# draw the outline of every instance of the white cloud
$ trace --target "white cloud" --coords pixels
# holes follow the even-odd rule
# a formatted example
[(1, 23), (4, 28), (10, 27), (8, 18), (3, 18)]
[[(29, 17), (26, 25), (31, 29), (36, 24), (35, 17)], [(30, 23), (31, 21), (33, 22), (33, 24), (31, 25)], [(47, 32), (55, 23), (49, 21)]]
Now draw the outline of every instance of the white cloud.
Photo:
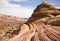
[[(14, 4), (10, 4), (9, 1), (11, 0), (0, 0), (0, 14), (6, 14), (14, 16), (23, 17), (23, 18), (26, 17), (26, 18), (31, 16), (32, 12), (33, 12), (33, 8), (22, 7), (21, 5)], [(20, 0), (20, 1), (21, 1), (22, 0)]]
[(60, 7), (55, 7), (59, 9)]
[(21, 5), (14, 4), (10, 4), (9, 1), (11, 0), (0, 0), (0, 6), (11, 7), (20, 7)]
[(19, 2), (24, 1), (28, 1), (26, 0), (15, 0), (13, 1)]
[(16, 8), (12, 8), (8, 7), (10, 8), (3, 7), (3, 10), (2, 7), (0, 11), (2, 11), (0, 13), (11, 15), (21, 17), (30, 17), (32, 13), (33, 9), (29, 8), (25, 8), (23, 7), (19, 8), (15, 7)]

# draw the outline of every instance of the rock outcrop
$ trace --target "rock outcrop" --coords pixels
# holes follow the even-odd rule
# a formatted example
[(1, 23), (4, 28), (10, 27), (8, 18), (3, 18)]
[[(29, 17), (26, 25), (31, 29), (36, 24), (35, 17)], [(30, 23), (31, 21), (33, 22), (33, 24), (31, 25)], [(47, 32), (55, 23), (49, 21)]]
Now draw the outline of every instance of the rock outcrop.
[(20, 30), (20, 26), (28, 20), (29, 19), (21, 18), (13, 16), (6, 15), (0, 14), (0, 41), (4, 41), (9, 39), (13, 37), (18, 34), (19, 30)]
[(31, 21), (39, 19), (46, 17), (53, 17), (57, 15), (60, 15), (60, 10), (56, 8), (52, 5), (47, 3), (48, 2), (42, 2), (41, 4), (37, 6), (33, 13), (29, 19), (29, 22), (31, 19)]
[[(7, 38), (6, 40), (2, 40), (2, 41), (60, 41), (60, 16), (59, 15), (60, 15), (60, 9), (55, 8), (53, 5), (48, 4), (47, 2), (42, 2), (43, 3), (37, 6), (37, 8), (34, 10), (34, 12), (33, 12), (32, 16), (29, 19), (28, 21), (21, 25), (21, 27), (20, 28), (19, 31), (16, 31), (15, 33), (17, 33), (17, 35), (9, 39)], [(9, 30), (10, 31), (9, 33), (11, 33), (13, 35), (14, 32), (10, 30)], [(17, 25), (15, 25), (16, 27)], [(4, 37), (3, 38), (5, 39)], [(11, 32), (12, 32), (12, 33)], [(17, 32), (18, 32), (18, 33)], [(3, 35), (4, 35), (4, 34)], [(9, 35), (9, 34), (8, 34)]]
[[(53, 25), (53, 26), (51, 24), (48, 24), (49, 21), (51, 21), (50, 23), (55, 21), (52, 21), (48, 18), (49, 21), (48, 22), (46, 18), (43, 19), (41, 19), (31, 22), (27, 24), (24, 24), (21, 26), (21, 30), (22, 32), (19, 32), (19, 34), (8, 41), (60, 41), (60, 26)], [(44, 19), (45, 21), (43, 21)], [(54, 19), (55, 19), (55, 18)], [(52, 19), (53, 20), (53, 19)], [(47, 22), (46, 21), (47, 21)], [(29, 25), (28, 25), (29, 24)], [(25, 25), (25, 26), (24, 26)]]

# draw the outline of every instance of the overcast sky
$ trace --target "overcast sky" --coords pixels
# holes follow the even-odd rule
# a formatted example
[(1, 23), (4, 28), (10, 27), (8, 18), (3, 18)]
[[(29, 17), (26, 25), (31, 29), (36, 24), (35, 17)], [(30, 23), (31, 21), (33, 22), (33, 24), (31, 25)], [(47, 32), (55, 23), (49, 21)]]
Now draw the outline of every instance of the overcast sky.
[[(15, 16), (23, 18), (27, 18), (30, 17), (33, 12), (33, 11), (36, 7), (37, 5), (41, 4), (43, 0), (0, 0), (0, 14), (3, 14)], [(60, 7), (60, 0), (45, 0), (49, 3), (52, 4), (56, 7)]]

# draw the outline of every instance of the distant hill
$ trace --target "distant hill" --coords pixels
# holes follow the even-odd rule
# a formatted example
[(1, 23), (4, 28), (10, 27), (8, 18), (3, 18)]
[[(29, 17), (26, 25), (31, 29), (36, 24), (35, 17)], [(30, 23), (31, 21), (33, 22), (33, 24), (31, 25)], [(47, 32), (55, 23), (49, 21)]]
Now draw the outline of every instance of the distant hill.
[(0, 22), (3, 22), (1, 21), (6, 22), (14, 22), (23, 23), (27, 21), (29, 19), (25, 18), (20, 18), (15, 16), (11, 16), (2, 14), (0, 14)]

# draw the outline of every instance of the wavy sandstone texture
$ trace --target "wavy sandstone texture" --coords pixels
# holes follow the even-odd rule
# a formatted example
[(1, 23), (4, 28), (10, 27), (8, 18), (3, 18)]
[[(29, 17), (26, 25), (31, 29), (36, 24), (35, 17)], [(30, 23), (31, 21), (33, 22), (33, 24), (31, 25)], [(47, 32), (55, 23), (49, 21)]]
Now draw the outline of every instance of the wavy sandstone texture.
[(20, 30), (20, 26), (28, 20), (24, 18), (20, 18), (18, 17), (12, 16), (0, 14), (0, 41), (4, 41), (9, 39), (18, 34), (19, 30)]
[[(60, 13), (60, 9), (56, 9), (53, 5), (51, 5), (46, 2), (42, 2), (42, 4), (38, 5), (36, 9), (34, 11), (32, 15), (29, 19), (28, 21), (21, 25), (20, 29), (18, 33), (19, 34), (7, 40), (4, 40), (5, 41), (60, 41), (60, 15), (59, 17)], [(3, 40), (2, 40), (2, 41), (3, 41)]]
[[(55, 26), (57, 25), (52, 26), (46, 22), (46, 19), (45, 17), (44, 19), (40, 19), (33, 22), (27, 23), (29, 24), (24, 24), (21, 26), (21, 30), (18, 35), (9, 40), (10, 41), (60, 41), (60, 26)], [(41, 21), (44, 20), (45, 20), (45, 21)], [(51, 22), (53, 22), (52, 20)], [(48, 19), (49, 19), (49, 18), (48, 17)], [(57, 21), (58, 21), (58, 20), (57, 19)], [(56, 23), (56, 22), (55, 21), (55, 23)]]
[(56, 8), (52, 5), (47, 3), (48, 2), (42, 2), (41, 4), (37, 6), (30, 18), (29, 21), (37, 20), (41, 18), (48, 17), (53, 17), (57, 15), (60, 15), (60, 10)]

